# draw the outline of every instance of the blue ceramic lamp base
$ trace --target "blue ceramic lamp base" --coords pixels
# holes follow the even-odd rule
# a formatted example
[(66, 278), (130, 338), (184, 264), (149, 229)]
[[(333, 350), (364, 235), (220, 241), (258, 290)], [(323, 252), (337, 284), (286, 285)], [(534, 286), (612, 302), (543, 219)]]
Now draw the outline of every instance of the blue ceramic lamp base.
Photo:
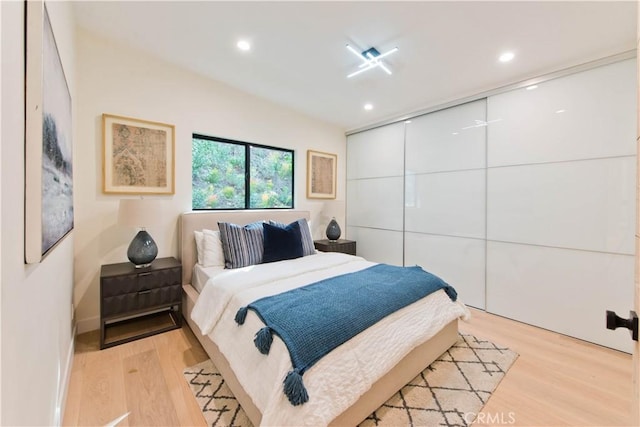
[(341, 234), (341, 230), (335, 218), (332, 218), (328, 225), (326, 229), (326, 234), (327, 238), (331, 241), (335, 241), (339, 239)]
[(137, 234), (131, 242), (128, 248), (127, 254), (128, 258), (135, 266), (135, 268), (142, 268), (149, 267), (158, 254), (158, 249), (154, 240), (146, 230), (142, 229)]

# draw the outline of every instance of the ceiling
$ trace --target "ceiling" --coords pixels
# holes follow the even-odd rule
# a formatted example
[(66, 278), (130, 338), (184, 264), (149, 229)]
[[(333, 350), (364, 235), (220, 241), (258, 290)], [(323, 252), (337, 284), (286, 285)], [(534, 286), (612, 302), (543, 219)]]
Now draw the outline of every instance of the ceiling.
[[(79, 26), (97, 34), (145, 51), (160, 58), (263, 98), (349, 130), (428, 108), (593, 60), (635, 49), (637, 10), (635, 1), (509, 2), (505, 1), (383, 2), (199, 2), (177, 1), (169, 2), (129, 1), (81, 2), (73, 4)], [(384, 59), (394, 74), (388, 75), (378, 68), (347, 79), (348, 74), (358, 69), (359, 60), (344, 47), (348, 43), (362, 51), (374, 46), (382, 53), (396, 46), (400, 50)], [(515, 52), (515, 60), (501, 64), (497, 57), (505, 51)], [(251, 41), (251, 50), (243, 53), (235, 45), (240, 38)], [(369, 102), (375, 107), (368, 112), (362, 107)]]

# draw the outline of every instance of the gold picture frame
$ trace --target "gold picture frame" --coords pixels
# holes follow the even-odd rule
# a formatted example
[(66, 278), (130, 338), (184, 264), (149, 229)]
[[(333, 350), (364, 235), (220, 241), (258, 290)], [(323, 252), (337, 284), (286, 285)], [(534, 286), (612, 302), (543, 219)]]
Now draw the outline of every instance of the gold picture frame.
[(336, 183), (337, 161), (337, 155), (318, 151), (308, 150), (307, 153), (307, 198), (312, 199), (336, 199)]
[(103, 130), (103, 192), (113, 194), (156, 194), (175, 194), (175, 125), (108, 114), (102, 114)]

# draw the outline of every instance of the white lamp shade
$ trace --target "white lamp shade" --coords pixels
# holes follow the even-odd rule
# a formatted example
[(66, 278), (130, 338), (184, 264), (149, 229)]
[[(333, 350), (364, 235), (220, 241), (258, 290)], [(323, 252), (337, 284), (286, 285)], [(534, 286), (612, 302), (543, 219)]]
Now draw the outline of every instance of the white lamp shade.
[(163, 204), (161, 200), (155, 199), (121, 199), (119, 205), (118, 220), (118, 224), (129, 227), (136, 228), (146, 228), (158, 224), (159, 220), (162, 216)]
[(334, 200), (325, 202), (321, 212), (326, 218), (330, 219), (335, 217), (338, 218), (342, 218), (345, 213), (345, 200)]

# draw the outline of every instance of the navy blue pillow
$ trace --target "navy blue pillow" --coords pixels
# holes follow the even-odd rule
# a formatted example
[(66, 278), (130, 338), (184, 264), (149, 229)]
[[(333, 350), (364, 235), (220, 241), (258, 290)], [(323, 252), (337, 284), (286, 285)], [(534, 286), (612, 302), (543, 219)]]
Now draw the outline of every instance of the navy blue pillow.
[(268, 223), (263, 223), (264, 250), (262, 262), (266, 263), (303, 257), (303, 253), (302, 240), (299, 222), (295, 222), (285, 227), (280, 227), (272, 225)]

